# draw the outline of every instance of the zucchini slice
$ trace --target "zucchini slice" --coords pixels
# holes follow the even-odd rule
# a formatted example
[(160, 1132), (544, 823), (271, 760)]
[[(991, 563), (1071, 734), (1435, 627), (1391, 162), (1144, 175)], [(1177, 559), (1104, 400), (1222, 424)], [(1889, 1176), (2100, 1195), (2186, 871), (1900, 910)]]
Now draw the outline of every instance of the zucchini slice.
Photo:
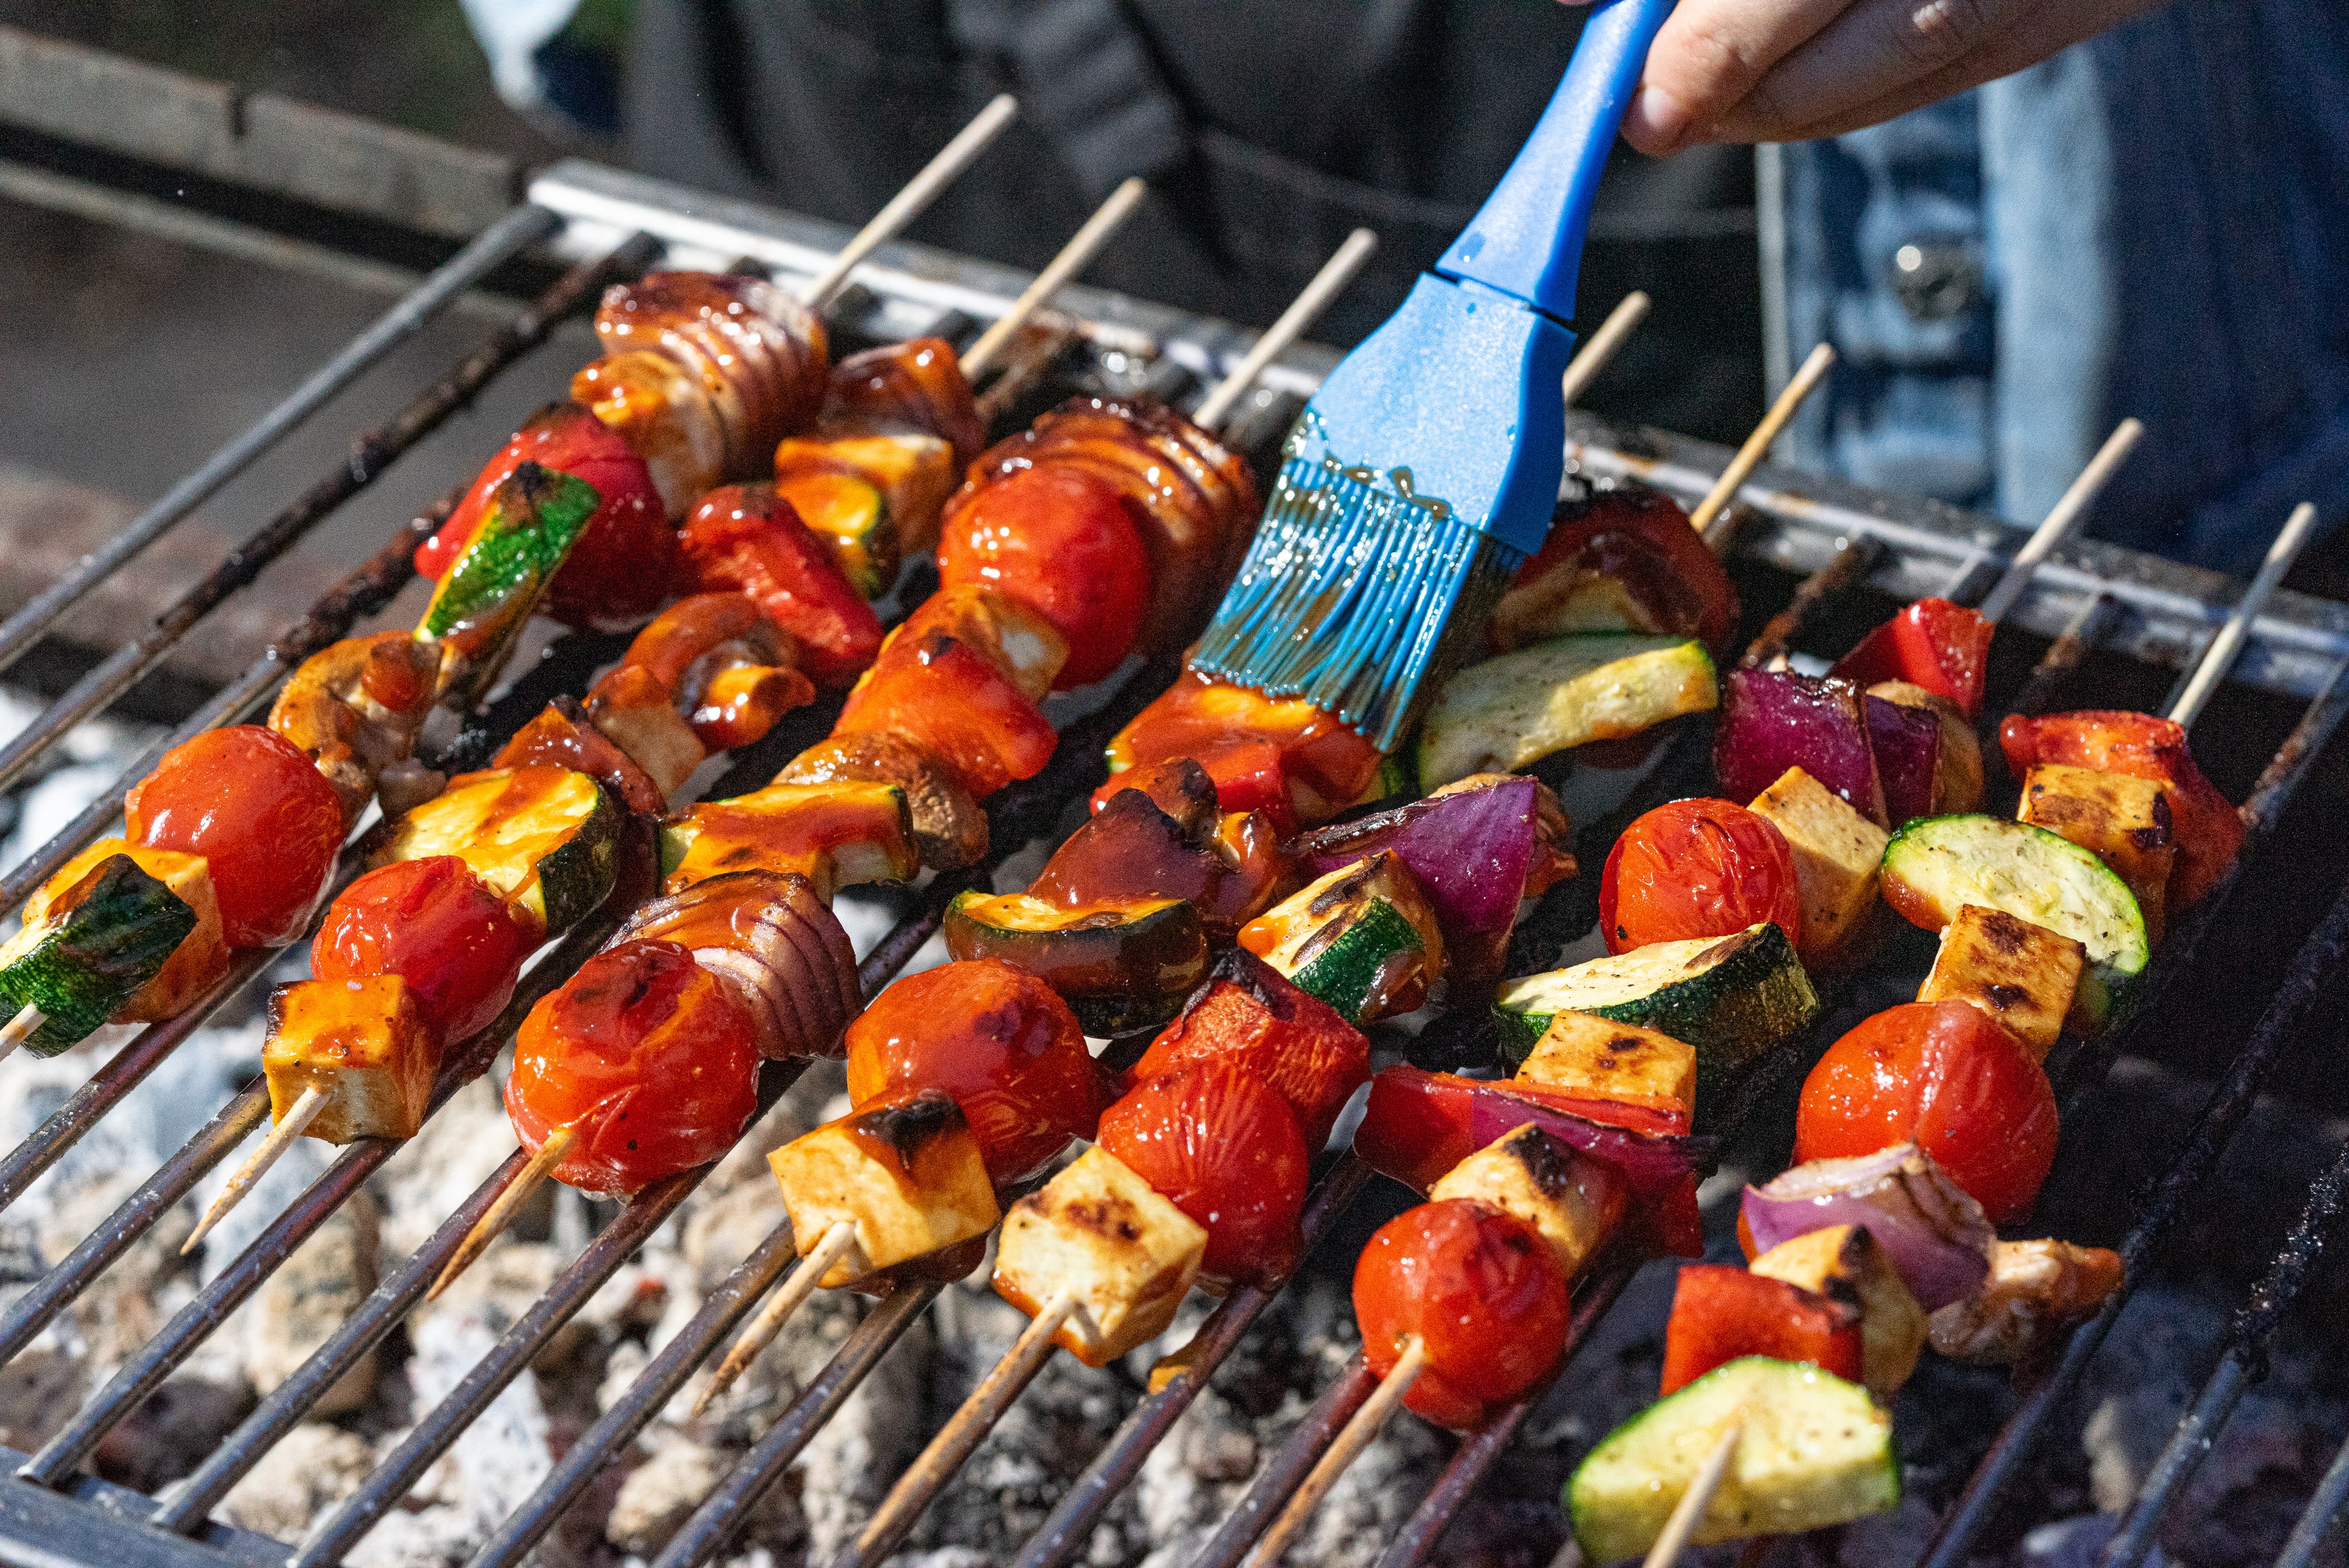
[(2000, 910), (2081, 942), (2088, 963), (2081, 977), (2076, 1004), (2084, 1022), (2093, 1025), (2108, 1018), (2114, 995), (2148, 961), (2149, 946), (2141, 911), (2125, 882), (2091, 851), (2041, 827), (1986, 815), (1947, 815), (1909, 823), (1889, 840), (1881, 867), (1885, 898), (1905, 918), (1926, 929), (1941, 930), (1968, 905)]
[(444, 855), (459, 857), (496, 892), (533, 914), (551, 936), (594, 911), (614, 887), (621, 812), (594, 778), (583, 773), (552, 766), (533, 765), (459, 775), (441, 794), (385, 826), (368, 867)]
[(1811, 1366), (1751, 1355), (1722, 1366), (1626, 1422), (1594, 1448), (1568, 1483), (1565, 1502), (1585, 1556), (1595, 1564), (1631, 1558), (1648, 1551), (1729, 1423), (1741, 1417), (1745, 1425), (1725, 1479), (1691, 1537), (1695, 1543), (1808, 1531), (1890, 1510), (1900, 1501), (1900, 1467), (1892, 1445), (1890, 1420), (1863, 1388)]
[(502, 650), (529, 618), (546, 588), (601, 503), (598, 492), (585, 480), (526, 461), (492, 491), (485, 516), (465, 549), (437, 585), (416, 635), (442, 642), (445, 680), (452, 656), (466, 672), (492, 672)]
[(206, 859), (202, 857), (133, 844), (122, 838), (104, 838), (90, 845), (27, 898), (23, 914), (26, 926), (42, 925), (57, 906), (56, 901), (111, 857), (127, 857), (194, 911), (195, 927), (173, 950), (160, 972), (111, 1015), (117, 1023), (158, 1022), (177, 1016), (227, 974), (230, 957)]
[(1319, 878), (1242, 929), (1239, 944), (1356, 1026), (1416, 1010), (1443, 972), (1444, 950), (1438, 923), (1423, 888), (1398, 856), (1382, 851)]
[(883, 881), (910, 881), (920, 867), (907, 792), (892, 784), (842, 780), (815, 784), (774, 784), (744, 797), (702, 804), (663, 823), (660, 839), (664, 891), (674, 892), (709, 877), (749, 869), (796, 873), (809, 877), (827, 903), (840, 887)]
[(1210, 952), (1197, 909), (1181, 898), (1105, 900), (1073, 909), (1022, 893), (990, 896), (974, 889), (957, 896), (945, 917), (943, 933), (949, 955), (957, 961), (990, 958), (1007, 961), (1041, 979), (1070, 1003), (1088, 1034), (1104, 1035), (1165, 1023), (1178, 1012), (1189, 992), (1206, 974)]
[(1783, 929), (1765, 920), (1728, 938), (1702, 938), (1655, 944), (1506, 983), (1495, 1003), (1502, 1055), (1514, 1067), (1524, 1060), (1561, 1012), (1577, 1012), (1652, 1029), (1694, 1047), (1701, 1086), (1715, 1088), (1726, 1075), (1787, 1042), (1816, 1019), (1820, 1001)]
[(152, 981), (199, 922), (194, 909), (126, 854), (113, 854), (47, 898), (45, 909), (0, 949), (0, 999), (10, 1015), (26, 1006), (38, 1007), (47, 1018), (24, 1044), (38, 1056), (55, 1056), (85, 1038)]
[(1714, 665), (1701, 642), (1684, 638), (1592, 634), (1555, 639), (1471, 666), (1447, 680), (1427, 718), (1417, 754), (1418, 784), (1428, 791), (1475, 773), (1515, 771), (1555, 752), (1596, 741), (1630, 736), (1679, 715), (1717, 708), (1720, 694)]

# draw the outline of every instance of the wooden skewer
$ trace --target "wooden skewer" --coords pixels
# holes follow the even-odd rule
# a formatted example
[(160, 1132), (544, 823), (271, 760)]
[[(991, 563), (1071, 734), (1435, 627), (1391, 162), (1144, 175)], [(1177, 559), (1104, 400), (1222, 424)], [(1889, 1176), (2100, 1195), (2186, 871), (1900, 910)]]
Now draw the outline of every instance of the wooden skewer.
[(2248, 639), (2252, 623), (2312, 535), (2318, 516), (2314, 504), (2304, 502), (2294, 509), (2269, 550), (2261, 568), (2173, 701), (2168, 717), (2189, 729), (2230, 670)]
[(1355, 229), (1277, 320), (1255, 343), (1237, 367), (1201, 402), (1192, 418), (1200, 428), (1212, 431), (1219, 425), (1236, 403), (1278, 356), (1294, 343), (1351, 280), (1379, 245), (1376, 234), (1366, 228)]
[(821, 1282), (823, 1277), (855, 1244), (855, 1227), (850, 1220), (834, 1221), (801, 1262), (750, 1324), (740, 1334), (696, 1400), (691, 1414), (700, 1417), (740, 1376), (772, 1342), (783, 1325)]
[(1147, 182), (1136, 175), (1124, 181), (1044, 267), (1001, 317), (995, 321), (959, 359), (959, 367), (967, 381), (980, 374), (1032, 316), (1067, 283), (1088, 265), (1135, 209), (1148, 190)]
[(182, 1256), (191, 1253), (212, 1230), (233, 1210), (293, 1144), (302, 1136), (328, 1105), (328, 1096), (315, 1085), (306, 1086), (282, 1119), (276, 1122), (264, 1139), (231, 1179), (180, 1250)]
[(2142, 437), (2144, 426), (2133, 417), (2123, 420), (2021, 548), (2003, 575), (1978, 606), (1978, 613), (1993, 624), (2002, 619), (2028, 586), (2040, 563), (2077, 528), (2091, 504)]
[(426, 1301), (436, 1300), (509, 1225), (521, 1206), (570, 1151), (579, 1135), (575, 1122), (555, 1128), (469, 1232), (427, 1293)]
[(1243, 1568), (1277, 1568), (1328, 1492), (1394, 1414), (1426, 1365), (1425, 1343), (1415, 1334), (1409, 1337), (1399, 1358), (1312, 1469), (1244, 1561)]
[(4, 1026), (0, 1026), (0, 1059), (4, 1059), (13, 1053), (42, 1027), (48, 1016), (36, 1005), (26, 1004)]
[(1726, 1478), (1745, 1427), (1742, 1415), (1733, 1420), (1708, 1454), (1675, 1507), (1643, 1563), (1643, 1568), (1671, 1568)]
[(1651, 300), (1644, 291), (1633, 291), (1619, 301), (1602, 324), (1574, 356), (1562, 378), (1563, 402), (1568, 407), (1574, 406), (1651, 310)]
[(1821, 382), (1837, 358), (1831, 346), (1823, 342), (1816, 347), (1710, 490), (1690, 514), (1691, 524), (1701, 533), (1729, 504), (1796, 410)]
[(819, 313), (834, 298), (856, 266), (914, 220), (966, 170), (1018, 114), (1017, 99), (1005, 93), (995, 98), (856, 234), (811, 285), (804, 302)]
[(876, 1562), (887, 1554), (911, 1527), (937, 1490), (945, 1484), (1027, 1386), (1054, 1347), (1053, 1335), (1072, 1318), (1092, 1328), (1073, 1293), (1063, 1291), (1048, 1301), (1001, 1358), (893, 1487), (855, 1542), (852, 1557), (858, 1562)]

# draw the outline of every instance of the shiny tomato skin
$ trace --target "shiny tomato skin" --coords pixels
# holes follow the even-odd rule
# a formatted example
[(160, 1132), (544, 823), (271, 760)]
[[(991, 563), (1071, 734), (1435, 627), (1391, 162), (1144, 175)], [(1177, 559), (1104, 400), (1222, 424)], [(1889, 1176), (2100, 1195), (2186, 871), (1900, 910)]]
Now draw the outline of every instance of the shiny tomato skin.
[(2016, 1038), (1989, 1015), (1963, 1002), (1903, 1003), (1866, 1020), (1830, 1047), (1804, 1084), (1798, 1108), (1793, 1161), (1870, 1154), (1898, 1142), (1914, 1141), (1998, 1223), (2027, 1216), (2055, 1156), (2057, 1106), (2046, 1075)]
[(1070, 642), (1070, 658), (1054, 680), (1055, 690), (1071, 690), (1098, 681), (1112, 672), (1129, 651), (1151, 609), (1153, 580), (1143, 535), (1117, 493), (1100, 478), (1070, 465), (1048, 464), (1012, 472), (982, 486), (947, 522), (937, 553), (942, 585), (969, 585), (994, 588), (1021, 601), (1054, 623)]
[(991, 1179), (999, 1188), (1036, 1173), (1073, 1138), (1092, 1137), (1106, 1096), (1080, 1026), (1066, 1003), (1041, 981), (998, 959), (954, 962), (900, 980), (884, 992), (846, 1030), (847, 1086), (853, 1105), (863, 1106), (881, 1096), (928, 1087), (946, 1092), (958, 1103), (978, 1141)]
[(312, 949), (313, 973), (320, 980), (356, 980), (398, 974), (446, 1043), (464, 1039), (490, 1024), (511, 998), (523, 961), (538, 943), (532, 922), (497, 896), (460, 858), (448, 856), (391, 863), (357, 878), (333, 901)]
[(1296, 1262), (1301, 1241), (1299, 1225), (1308, 1183), (1309, 1155), (1288, 1100), (1263, 1080), (1230, 1058), (1210, 1058), (1147, 1082), (1131, 1090), (1102, 1114), (1096, 1141), (1209, 1232), (1202, 1271), (1221, 1279), (1267, 1284), (1283, 1276)]
[(143, 845), (206, 857), (227, 943), (235, 948), (278, 946), (296, 937), (332, 871), (345, 832), (341, 806), (333, 790), (302, 750), (262, 725), (241, 725), (206, 732), (172, 749), (124, 799), (129, 837)]
[(1395, 1366), (1409, 1338), (1416, 1334), (1426, 1346), (1426, 1365), (1403, 1402), (1423, 1417), (1459, 1431), (1480, 1426), (1491, 1409), (1524, 1393), (1554, 1365), (1564, 1347), (1569, 1318), (1568, 1287), (1547, 1243), (1527, 1223), (1492, 1206), (1468, 1199), (1450, 1199), (1413, 1207), (1379, 1229), (1361, 1255), (1352, 1286), (1366, 1364), (1382, 1378)]
[(1791, 848), (1775, 824), (1730, 801), (1698, 798), (1671, 802), (1640, 816), (1619, 836), (1604, 865), (1599, 894), (1601, 929), (1609, 952), (1619, 953), (1654, 942), (1734, 935), (1764, 919), (1778, 923), (1791, 942), (1800, 943), (1802, 911)]
[(759, 1061), (753, 1020), (740, 1000), (676, 942), (640, 940), (620, 944), (591, 958), (564, 986), (538, 1002), (519, 1030), (505, 1106), (519, 1138), (534, 1152), (558, 1127), (575, 1126), (578, 1140), (553, 1172), (558, 1179), (592, 1194), (624, 1195), (722, 1156), (756, 1111)]

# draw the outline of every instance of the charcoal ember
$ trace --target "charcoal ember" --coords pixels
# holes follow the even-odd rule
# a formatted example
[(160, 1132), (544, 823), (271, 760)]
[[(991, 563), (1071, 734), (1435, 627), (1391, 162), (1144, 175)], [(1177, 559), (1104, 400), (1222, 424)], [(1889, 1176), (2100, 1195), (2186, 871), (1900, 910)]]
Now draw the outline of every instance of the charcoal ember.
[[(263, 1285), (244, 1314), (244, 1372), (255, 1389), (265, 1396), (283, 1383), (338, 1329), (378, 1283), (378, 1250), (381, 1211), (378, 1199), (363, 1188), (326, 1221)], [(344, 1414), (365, 1404), (375, 1385), (378, 1355), (374, 1351), (363, 1356), (316, 1402), (312, 1413), (324, 1417)]]
[(37, 1346), (25, 1351), (0, 1368), (0, 1444), (26, 1454), (37, 1450), (66, 1424), (81, 1404), (89, 1385), (88, 1364), (83, 1355), (61, 1347)]
[[(464, 1562), (543, 1480), (552, 1464), (551, 1425), (537, 1377), (526, 1371), (497, 1394), (448, 1450), (426, 1470), (403, 1508), (388, 1515), (346, 1560), (356, 1568), (404, 1568)], [(440, 1300), (440, 1308), (410, 1320), (413, 1354), (404, 1368), (412, 1409), (428, 1410), (446, 1398), (511, 1324), (512, 1288), (523, 1269), (498, 1266), (494, 1248)], [(473, 1294), (451, 1304), (465, 1282), (486, 1270), (500, 1278), (475, 1286)], [(547, 1250), (516, 1244), (503, 1249), (511, 1256)]]
[[(799, 1504), (807, 1522), (807, 1562), (830, 1563), (854, 1542), (893, 1481), (929, 1438), (944, 1407), (932, 1407), (936, 1340), (929, 1316), (916, 1322), (807, 1445), (796, 1468)], [(778, 1343), (799, 1336), (797, 1323)]]
[[(740, 1459), (740, 1452), (679, 1438), (661, 1445), (621, 1483), (604, 1527), (608, 1543), (633, 1556), (649, 1558), (659, 1552)], [(778, 1485), (753, 1508), (735, 1541), (735, 1550), (763, 1548), (780, 1557), (795, 1554), (807, 1532), (792, 1488)]]
[(241, 1383), (225, 1383), (183, 1373), (168, 1380), (103, 1438), (92, 1458), (92, 1467), (102, 1479), (150, 1493), (194, 1470), (251, 1409), (255, 1402), (251, 1387)]
[(233, 1525), (285, 1541), (296, 1541), (313, 1521), (353, 1492), (374, 1465), (373, 1450), (365, 1438), (324, 1422), (305, 1422), (268, 1451), (222, 1500), (217, 1515)]

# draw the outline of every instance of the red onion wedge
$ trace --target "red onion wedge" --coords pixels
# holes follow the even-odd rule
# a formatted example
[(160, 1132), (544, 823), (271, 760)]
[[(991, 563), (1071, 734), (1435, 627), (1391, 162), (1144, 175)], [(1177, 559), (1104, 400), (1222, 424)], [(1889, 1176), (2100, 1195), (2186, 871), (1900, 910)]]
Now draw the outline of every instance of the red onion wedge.
[(1725, 680), (1714, 750), (1715, 770), (1726, 797), (1745, 802), (1761, 794), (1793, 766), (1800, 766), (1871, 820), (1887, 826), (1884, 793), (1878, 773), (1860, 689), (1846, 680), (1807, 678), (1792, 672), (1738, 670)]
[(1741, 1212), (1757, 1253), (1814, 1231), (1846, 1223), (1865, 1227), (1885, 1249), (1918, 1302), (1929, 1312), (1975, 1294), (1988, 1276), (1995, 1234), (1979, 1204), (1956, 1186), (1915, 1144), (1902, 1143), (1865, 1157), (1815, 1160), (1792, 1168), (1761, 1188), (1745, 1188)]
[(845, 934), (805, 877), (751, 870), (709, 878), (644, 906), (616, 934), (613, 942), (657, 939), (675, 941), (690, 949), (699, 965), (730, 984), (758, 1023), (761, 1055), (769, 1059), (841, 1054), (844, 1028), (859, 1006), (853, 950)]

